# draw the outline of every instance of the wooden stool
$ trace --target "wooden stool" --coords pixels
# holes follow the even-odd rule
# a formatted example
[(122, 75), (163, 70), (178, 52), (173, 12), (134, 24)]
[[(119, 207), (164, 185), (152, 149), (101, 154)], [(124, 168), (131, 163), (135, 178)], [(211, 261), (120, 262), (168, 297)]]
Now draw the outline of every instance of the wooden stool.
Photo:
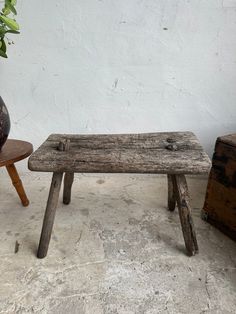
[(21, 200), (23, 206), (27, 206), (29, 205), (29, 201), (25, 193), (24, 188), (20, 179), (18, 173), (14, 164), (16, 162), (26, 158), (32, 153), (33, 149), (33, 148), (32, 144), (24, 141), (11, 139), (8, 139), (4, 146), (3, 146), (1, 151), (0, 154), (0, 167), (1, 167), (5, 166), (11, 179), (14, 186)]
[(188, 255), (191, 256), (198, 252), (198, 247), (191, 212), (187, 183), (185, 178), (185, 174), (199, 174), (208, 173), (210, 169), (211, 163), (207, 155), (203, 150), (198, 140), (194, 134), (190, 132), (169, 132), (165, 133), (130, 134), (114, 135), (74, 135), (52, 134), (32, 155), (29, 159), (29, 169), (34, 171), (51, 172), (53, 173), (50, 191), (46, 208), (37, 257), (42, 258), (46, 256), (52, 231), (61, 184), (64, 173), (64, 189), (63, 200), (64, 204), (69, 204), (71, 197), (71, 188), (73, 181), (74, 173), (132, 173), (167, 174), (168, 178), (168, 207), (170, 211), (174, 210), (177, 203), (186, 248)]

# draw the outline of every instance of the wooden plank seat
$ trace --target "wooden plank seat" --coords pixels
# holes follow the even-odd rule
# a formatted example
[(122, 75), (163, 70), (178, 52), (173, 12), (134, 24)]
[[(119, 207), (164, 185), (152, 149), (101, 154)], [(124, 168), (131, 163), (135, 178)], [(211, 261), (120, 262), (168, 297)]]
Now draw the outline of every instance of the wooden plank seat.
[(163, 133), (101, 135), (82, 135), (52, 134), (48, 138), (31, 156), (29, 160), (29, 169), (33, 171), (53, 172), (53, 176), (41, 234), (38, 252), (38, 257), (41, 258), (46, 256), (51, 235), (62, 178), (65, 172), (63, 200), (64, 204), (69, 204), (71, 197), (71, 188), (73, 181), (74, 173), (132, 173), (167, 174), (168, 180), (168, 208), (173, 211), (177, 202), (186, 247), (188, 255), (194, 255), (198, 250), (197, 242), (191, 215), (187, 183), (185, 178), (185, 174), (203, 174), (209, 172), (211, 164), (208, 156), (204, 151), (195, 135), (190, 132), (167, 132)]

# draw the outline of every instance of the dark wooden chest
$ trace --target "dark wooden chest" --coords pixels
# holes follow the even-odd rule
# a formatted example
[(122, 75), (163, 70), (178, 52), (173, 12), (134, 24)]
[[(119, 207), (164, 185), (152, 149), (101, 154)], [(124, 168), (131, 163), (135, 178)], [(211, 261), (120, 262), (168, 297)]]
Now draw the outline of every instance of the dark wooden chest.
[(203, 210), (203, 219), (207, 220), (236, 241), (236, 134), (220, 137), (216, 140), (215, 151), (213, 156), (212, 167), (209, 178), (205, 202)]

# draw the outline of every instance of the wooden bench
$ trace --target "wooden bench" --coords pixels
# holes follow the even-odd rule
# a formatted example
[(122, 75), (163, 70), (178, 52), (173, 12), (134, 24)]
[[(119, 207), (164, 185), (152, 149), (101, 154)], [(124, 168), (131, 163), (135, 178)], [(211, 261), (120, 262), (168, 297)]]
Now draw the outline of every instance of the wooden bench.
[(29, 169), (33, 171), (49, 172), (53, 172), (52, 180), (47, 204), (44, 219), (37, 257), (42, 258), (47, 255), (62, 179), (64, 173), (64, 187), (63, 200), (64, 204), (69, 204), (71, 197), (71, 188), (73, 181), (74, 173), (130, 173), (167, 174), (168, 178), (168, 207), (170, 211), (174, 210), (177, 203), (187, 253), (191, 256), (198, 252), (198, 247), (191, 212), (187, 183), (185, 178), (185, 174), (203, 174), (209, 172), (211, 164), (207, 155), (203, 150), (198, 140), (194, 134), (190, 132), (168, 132), (164, 133), (131, 134), (113, 135), (76, 135), (54, 134), (50, 135), (46, 141), (32, 154), (29, 160)]

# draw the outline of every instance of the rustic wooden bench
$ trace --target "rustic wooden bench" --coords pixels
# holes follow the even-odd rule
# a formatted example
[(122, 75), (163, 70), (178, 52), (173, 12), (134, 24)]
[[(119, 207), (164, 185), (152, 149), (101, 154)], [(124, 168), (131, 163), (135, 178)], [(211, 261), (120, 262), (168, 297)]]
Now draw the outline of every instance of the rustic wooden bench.
[(50, 135), (46, 141), (32, 154), (29, 160), (29, 169), (33, 171), (49, 172), (53, 172), (52, 180), (45, 213), (37, 257), (41, 258), (45, 257), (47, 253), (53, 226), (63, 174), (65, 174), (64, 179), (64, 185), (63, 200), (64, 204), (69, 204), (71, 199), (71, 189), (74, 177), (74, 173), (130, 173), (167, 174), (168, 180), (168, 210), (173, 211), (177, 203), (187, 253), (191, 256), (198, 252), (198, 247), (191, 212), (187, 183), (185, 178), (185, 174), (201, 174), (209, 172), (211, 163), (207, 155), (203, 150), (198, 140), (194, 134), (190, 132), (168, 132), (164, 133), (131, 134), (113, 135), (76, 135), (54, 134)]

